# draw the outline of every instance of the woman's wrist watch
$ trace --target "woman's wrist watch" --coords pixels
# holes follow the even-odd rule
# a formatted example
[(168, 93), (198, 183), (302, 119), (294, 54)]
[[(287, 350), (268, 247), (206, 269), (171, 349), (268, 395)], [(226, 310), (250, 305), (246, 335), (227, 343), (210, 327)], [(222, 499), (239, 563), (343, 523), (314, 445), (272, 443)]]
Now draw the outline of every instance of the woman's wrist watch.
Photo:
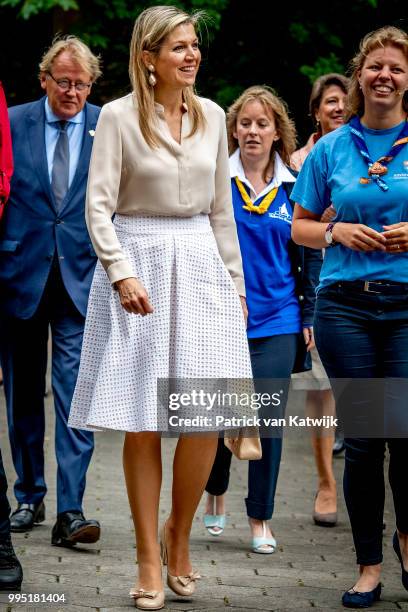
[(326, 228), (324, 236), (327, 246), (328, 247), (332, 247), (337, 245), (340, 244), (333, 239), (333, 234), (332, 234), (335, 223), (329, 223)]

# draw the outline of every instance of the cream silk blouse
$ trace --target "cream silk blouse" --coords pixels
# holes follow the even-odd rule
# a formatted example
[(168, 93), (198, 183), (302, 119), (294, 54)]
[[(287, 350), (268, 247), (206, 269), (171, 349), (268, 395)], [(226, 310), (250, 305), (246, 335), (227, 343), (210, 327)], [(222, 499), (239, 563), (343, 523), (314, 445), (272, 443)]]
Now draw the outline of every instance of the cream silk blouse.
[(111, 216), (116, 212), (123, 215), (150, 215), (188, 217), (202, 213), (208, 214), (221, 257), (229, 272), (240, 295), (245, 295), (241, 258), (232, 207), (225, 116), (223, 110), (210, 100), (199, 97), (207, 122), (205, 129), (187, 138), (191, 128), (188, 112), (183, 113), (180, 145), (172, 137), (165, 119), (163, 106), (156, 104), (157, 124), (160, 147), (153, 150), (146, 142), (139, 128), (138, 114), (132, 93), (105, 105), (101, 111), (95, 134), (87, 188), (86, 219), (91, 239), (97, 255), (107, 273), (111, 283), (135, 275), (117, 239)]

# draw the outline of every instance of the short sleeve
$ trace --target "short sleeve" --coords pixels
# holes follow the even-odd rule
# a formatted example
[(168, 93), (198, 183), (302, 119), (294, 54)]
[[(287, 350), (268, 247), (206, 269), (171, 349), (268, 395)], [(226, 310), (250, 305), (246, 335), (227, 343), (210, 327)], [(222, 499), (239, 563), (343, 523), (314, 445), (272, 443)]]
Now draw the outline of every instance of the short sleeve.
[(330, 189), (328, 187), (328, 167), (326, 150), (323, 142), (319, 141), (313, 148), (307, 157), (302, 167), (291, 195), (291, 199), (309, 211), (318, 214), (322, 214), (331, 201)]

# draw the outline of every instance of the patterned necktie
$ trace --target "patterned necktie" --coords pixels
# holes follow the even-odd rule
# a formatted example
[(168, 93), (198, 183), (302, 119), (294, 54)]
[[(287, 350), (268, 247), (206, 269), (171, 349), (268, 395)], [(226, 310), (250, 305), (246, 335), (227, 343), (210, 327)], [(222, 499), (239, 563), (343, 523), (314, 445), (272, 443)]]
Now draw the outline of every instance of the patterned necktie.
[(69, 144), (67, 130), (69, 121), (61, 120), (55, 124), (59, 129), (59, 136), (56, 144), (53, 161), (51, 184), (52, 190), (54, 194), (57, 205), (57, 209), (59, 209), (68, 189), (69, 179)]

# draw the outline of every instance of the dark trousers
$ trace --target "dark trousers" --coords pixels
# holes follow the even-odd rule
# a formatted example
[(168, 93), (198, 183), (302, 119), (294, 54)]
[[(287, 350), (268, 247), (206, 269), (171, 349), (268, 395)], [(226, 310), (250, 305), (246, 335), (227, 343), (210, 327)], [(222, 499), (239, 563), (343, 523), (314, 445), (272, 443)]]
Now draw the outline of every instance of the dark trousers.
[[(343, 287), (333, 286), (319, 291), (315, 313), (315, 334), (317, 347), (323, 363), (330, 378), (336, 398), (336, 405), (345, 427), (349, 432), (356, 428), (359, 435), (346, 437), (344, 484), (344, 495), (350, 519), (358, 564), (373, 565), (382, 562), (383, 509), (384, 505), (384, 456), (387, 443), (390, 452), (389, 479), (393, 495), (397, 528), (404, 533), (408, 533), (408, 489), (406, 476), (408, 461), (408, 439), (399, 437), (375, 437), (379, 423), (387, 424), (387, 414), (394, 406), (396, 400), (394, 391), (398, 386), (398, 381), (388, 385), (386, 379), (392, 377), (401, 378), (401, 385), (405, 385), (408, 377), (408, 297), (397, 295), (381, 295), (351, 292)], [(399, 421), (399, 432), (408, 432), (407, 396), (394, 414)], [(360, 381), (351, 386), (352, 393), (344, 392), (343, 383), (334, 378), (370, 379), (366, 385), (366, 394)]]
[(5, 473), (2, 459), (1, 450), (0, 451), (0, 541), (3, 540), (3, 541), (10, 536), (10, 521), (9, 523), (10, 508), (7, 496), (6, 494), (7, 490), (7, 481)]
[[(249, 339), (249, 346), (256, 393), (271, 393), (276, 392), (276, 384), (267, 379), (279, 379), (279, 390), (283, 391), (279, 407), (268, 406), (259, 411), (259, 417), (283, 418), (286, 406), (290, 377), (295, 360), (297, 341), (297, 334), (285, 334), (263, 338)], [(282, 430), (276, 430), (273, 435), (263, 436), (261, 431), (262, 459), (248, 462), (248, 496), (245, 501), (248, 516), (255, 519), (264, 520), (270, 519), (273, 513), (275, 495), (279, 472), (282, 449)], [(231, 457), (230, 451), (224, 447), (223, 439), (220, 439), (214, 464), (205, 490), (212, 495), (222, 495), (228, 488)]]
[(70, 406), (78, 371), (85, 318), (79, 313), (65, 289), (58, 267), (54, 267), (51, 272), (39, 306), (34, 316), (26, 320), (11, 318), (4, 320), (1, 344), (1, 357), (6, 395), (10, 440), (14, 465), (18, 476), (14, 489), (18, 503), (39, 503), (47, 491), (44, 476), (44, 434), (45, 428), (44, 405), (45, 378), (47, 366), (47, 347), (49, 327), (52, 333), (52, 385), (55, 407), (55, 448), (58, 468), (57, 473), (57, 513), (72, 510), (82, 510), (82, 499), (84, 494), (86, 473), (93, 451), (93, 433), (69, 428), (67, 424)]

